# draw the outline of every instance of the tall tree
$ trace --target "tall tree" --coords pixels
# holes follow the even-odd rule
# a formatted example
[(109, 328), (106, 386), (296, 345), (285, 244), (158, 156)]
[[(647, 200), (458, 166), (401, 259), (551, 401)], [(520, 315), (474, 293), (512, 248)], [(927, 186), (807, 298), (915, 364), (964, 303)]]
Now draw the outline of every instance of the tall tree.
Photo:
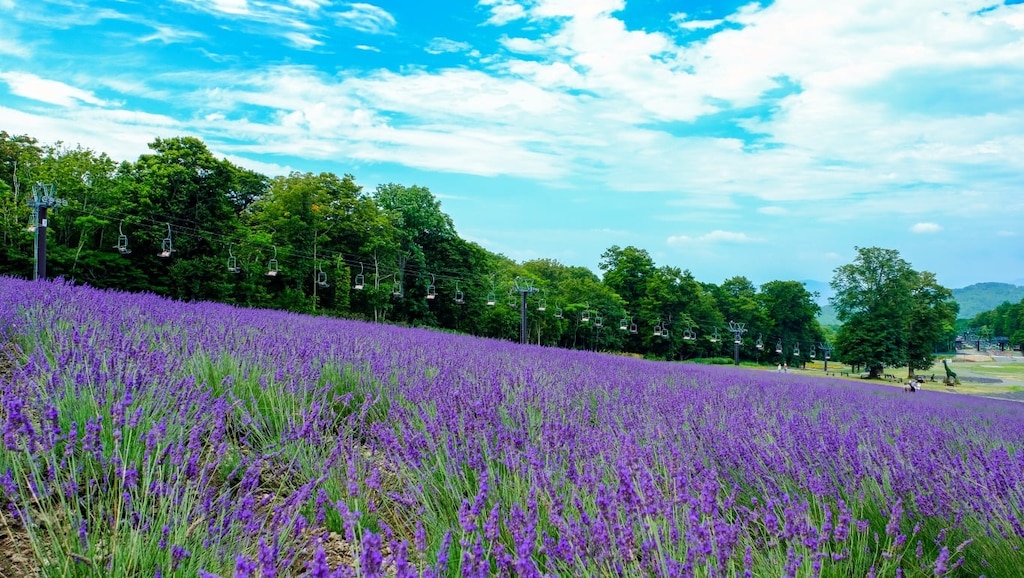
[(934, 362), (933, 354), (935, 344), (953, 332), (959, 306), (953, 297), (952, 291), (938, 284), (933, 273), (925, 271), (917, 275), (916, 283), (912, 290), (913, 306), (908, 321), (907, 357), (908, 377), (913, 377), (915, 370), (929, 370)]
[[(821, 309), (814, 300), (814, 295), (806, 289), (803, 283), (796, 281), (771, 281), (761, 286), (760, 299), (764, 306), (764, 313), (771, 322), (770, 335), (784, 344), (781, 362), (798, 364), (808, 359), (811, 348), (816, 346), (821, 337), (821, 330), (816, 319)], [(766, 347), (775, 347), (770, 338)]]
[(914, 305), (913, 290), (919, 283), (918, 275), (896, 250), (876, 248), (858, 248), (855, 262), (836, 268), (830, 284), (835, 293), (830, 300), (842, 325), (837, 336), (836, 350), (844, 362), (863, 366), (868, 369), (870, 378), (878, 378), (885, 367), (896, 367), (907, 363), (908, 324), (913, 315)]

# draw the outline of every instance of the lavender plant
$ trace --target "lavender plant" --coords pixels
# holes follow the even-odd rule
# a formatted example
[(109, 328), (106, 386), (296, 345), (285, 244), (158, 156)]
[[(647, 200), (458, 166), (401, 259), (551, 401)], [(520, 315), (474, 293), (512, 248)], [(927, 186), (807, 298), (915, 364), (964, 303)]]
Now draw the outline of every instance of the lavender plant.
[(426, 331), (89, 289), (65, 284), (0, 279), (0, 337), (15, 348), (15, 367), (0, 379), (3, 449), (0, 453), (0, 497), (10, 532), (27, 532), (35, 552), (35, 568), (44, 576), (550, 576), (911, 576), (1012, 575), (1024, 562), (1020, 548), (1024, 499), (1023, 414), (1016, 403), (935, 392), (908, 397), (886, 387), (720, 367), (673, 364), (513, 344)]

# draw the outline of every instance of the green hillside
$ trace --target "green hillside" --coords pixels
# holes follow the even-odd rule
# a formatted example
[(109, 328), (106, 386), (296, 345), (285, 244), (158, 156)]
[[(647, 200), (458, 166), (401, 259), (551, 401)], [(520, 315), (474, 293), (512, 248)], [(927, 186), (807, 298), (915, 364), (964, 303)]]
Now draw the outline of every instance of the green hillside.
[(1006, 283), (987, 282), (974, 284), (960, 289), (953, 289), (953, 294), (960, 307), (958, 318), (969, 319), (982, 312), (992, 310), (1004, 302), (1017, 303), (1024, 299), (1024, 287)]
[[(961, 307), (957, 318), (964, 319), (971, 319), (979, 313), (992, 310), (1004, 302), (1017, 303), (1024, 299), (1024, 287), (1006, 283), (989, 282), (975, 284), (962, 288), (952, 290), (954, 298)], [(818, 317), (819, 323), (824, 326), (836, 326), (840, 324), (832, 307), (826, 304), (821, 306), (821, 312)]]

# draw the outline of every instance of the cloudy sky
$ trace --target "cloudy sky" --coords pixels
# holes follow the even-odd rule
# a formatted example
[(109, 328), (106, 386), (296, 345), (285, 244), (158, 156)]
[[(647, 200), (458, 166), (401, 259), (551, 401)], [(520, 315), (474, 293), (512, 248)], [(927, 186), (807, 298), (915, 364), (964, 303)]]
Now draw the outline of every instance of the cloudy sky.
[(983, 281), (1024, 282), (1024, 4), (1019, 0), (778, 0), (774, 2), (635, 0), (399, 0), (349, 3), (331, 0), (0, 0), (0, 130), (89, 147), (120, 160), (134, 160), (155, 137), (198, 135), (216, 154), (269, 175), (301, 170), (350, 173), (368, 190), (385, 181), (431, 188), (463, 237), (518, 260), (544, 257), (596, 269), (602, 252), (611, 245), (647, 248), (658, 264), (678, 266), (711, 283), (742, 274), (757, 283), (778, 279), (829, 281), (835, 267), (852, 261), (855, 245), (896, 249), (918, 269), (932, 270), (950, 288)]

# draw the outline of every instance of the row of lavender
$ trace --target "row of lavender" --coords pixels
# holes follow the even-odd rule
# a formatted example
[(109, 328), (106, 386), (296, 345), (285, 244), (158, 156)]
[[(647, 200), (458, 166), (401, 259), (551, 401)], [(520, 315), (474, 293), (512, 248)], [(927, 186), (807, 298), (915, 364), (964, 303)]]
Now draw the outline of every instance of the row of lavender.
[(0, 501), (31, 536), (40, 572), (52, 576), (218, 575), (227, 576), (340, 575), (802, 575), (1007, 575), (1024, 564), (1020, 550), (1024, 496), (1024, 414), (1018, 404), (938, 393), (907, 396), (894, 389), (768, 373), (650, 362), (338, 320), (166, 300), (49, 283), (0, 279), (0, 338), (15, 345), (16, 369), (2, 379), (3, 452), (0, 456)]

